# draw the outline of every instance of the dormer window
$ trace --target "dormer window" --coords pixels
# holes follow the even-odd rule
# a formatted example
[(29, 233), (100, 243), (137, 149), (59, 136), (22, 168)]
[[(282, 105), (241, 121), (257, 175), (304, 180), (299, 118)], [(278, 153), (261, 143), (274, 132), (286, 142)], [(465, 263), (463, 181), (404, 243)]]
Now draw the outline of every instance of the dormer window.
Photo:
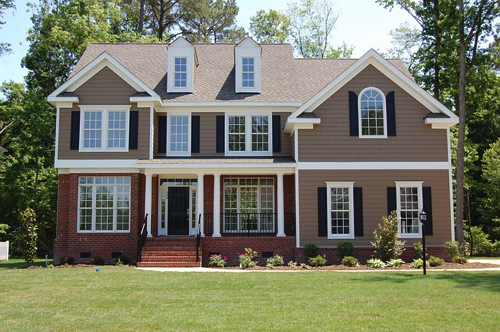
[(174, 74), (175, 78), (175, 87), (178, 88), (185, 88), (187, 85), (187, 58), (185, 57), (176, 57), (175, 60), (175, 70)]
[(261, 46), (250, 38), (245, 38), (244, 40), (235, 46), (235, 76), (236, 81), (235, 88), (235, 93), (260, 93), (261, 87)]
[(168, 46), (168, 61), (167, 65), (168, 69), (167, 80), (167, 93), (192, 93), (193, 91), (194, 73), (197, 61), (195, 48), (183, 38), (181, 36)]

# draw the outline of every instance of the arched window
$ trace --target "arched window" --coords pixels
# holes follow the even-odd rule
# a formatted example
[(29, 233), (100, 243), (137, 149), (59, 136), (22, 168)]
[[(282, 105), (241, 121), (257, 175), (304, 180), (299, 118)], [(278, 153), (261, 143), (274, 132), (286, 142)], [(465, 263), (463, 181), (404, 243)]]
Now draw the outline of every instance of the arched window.
[(387, 128), (386, 121), (387, 123), (386, 102), (385, 97), (381, 90), (373, 87), (365, 88), (360, 94), (359, 99), (359, 127), (360, 137), (387, 137)]

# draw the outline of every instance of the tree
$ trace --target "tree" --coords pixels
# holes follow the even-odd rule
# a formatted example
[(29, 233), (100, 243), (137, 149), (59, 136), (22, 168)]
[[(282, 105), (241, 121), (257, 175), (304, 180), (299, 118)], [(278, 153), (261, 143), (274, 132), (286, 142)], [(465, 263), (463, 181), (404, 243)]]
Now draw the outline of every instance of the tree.
[(246, 34), (243, 28), (236, 26), (235, 22), (239, 9), (234, 0), (185, 0), (180, 3), (180, 27), (182, 31), (182, 35), (191, 42), (237, 42), (243, 39)]
[[(6, 10), (11, 8), (15, 9), (15, 6), (13, 0), (0, 0), (0, 28), (1, 30), (3, 24), (5, 24), (5, 22), (1, 21)], [(10, 44), (6, 43), (0, 41), (0, 56), (11, 52)]]
[(416, 67), (417, 61), (417, 53), (422, 45), (422, 37), (421, 33), (418, 29), (410, 27), (409, 23), (405, 22), (395, 29), (390, 30), (389, 34), (392, 38), (391, 43), (394, 46), (388, 50), (387, 54), (389, 57), (400, 58), (405, 64), (413, 75), (417, 77), (418, 71), (418, 64)]
[(38, 240), (36, 220), (36, 214), (34, 210), (30, 208), (28, 208), (20, 214), (20, 224), (15, 234), (15, 243), (20, 249), (24, 257), (25, 261), (27, 265), (34, 262), (37, 256), (37, 244)]
[(482, 162), (483, 164), (482, 176), (486, 182), (487, 191), (488, 195), (485, 201), (486, 214), (491, 221), (489, 226), (490, 230), (490, 233), (494, 235), (494, 239), (500, 240), (500, 165), (500, 138), (495, 143), (491, 144), (489, 149), (484, 154)]
[(256, 15), (250, 18), (250, 31), (255, 40), (260, 43), (282, 43), (286, 41), (290, 34), (290, 19), (283, 13), (274, 9), (270, 9), (267, 13), (263, 10), (257, 11)]

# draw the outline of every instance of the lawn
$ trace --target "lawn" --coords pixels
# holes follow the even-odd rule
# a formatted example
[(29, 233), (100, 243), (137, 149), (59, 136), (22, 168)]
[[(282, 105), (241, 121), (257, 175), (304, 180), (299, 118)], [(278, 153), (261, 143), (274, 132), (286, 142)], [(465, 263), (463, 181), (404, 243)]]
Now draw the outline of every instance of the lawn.
[(137, 270), (132, 267), (103, 266), (95, 273), (95, 268), (39, 269), (14, 269), (6, 263), (0, 263), (0, 331), (106, 331), (205, 330), (256, 331), (278, 330), (301, 331), (325, 330), (444, 331), (497, 331), (500, 324), (500, 272), (433, 272), (424, 277), (421, 273), (397, 272), (348, 273), (342, 272), (208, 273), (165, 273)]

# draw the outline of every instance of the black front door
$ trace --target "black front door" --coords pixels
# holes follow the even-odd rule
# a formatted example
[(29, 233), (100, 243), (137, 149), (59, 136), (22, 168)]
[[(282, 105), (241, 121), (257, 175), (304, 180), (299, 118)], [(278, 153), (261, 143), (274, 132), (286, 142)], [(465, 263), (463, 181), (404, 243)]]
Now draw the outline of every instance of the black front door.
[(189, 235), (189, 216), (188, 212), (189, 206), (189, 187), (168, 187), (168, 235)]

